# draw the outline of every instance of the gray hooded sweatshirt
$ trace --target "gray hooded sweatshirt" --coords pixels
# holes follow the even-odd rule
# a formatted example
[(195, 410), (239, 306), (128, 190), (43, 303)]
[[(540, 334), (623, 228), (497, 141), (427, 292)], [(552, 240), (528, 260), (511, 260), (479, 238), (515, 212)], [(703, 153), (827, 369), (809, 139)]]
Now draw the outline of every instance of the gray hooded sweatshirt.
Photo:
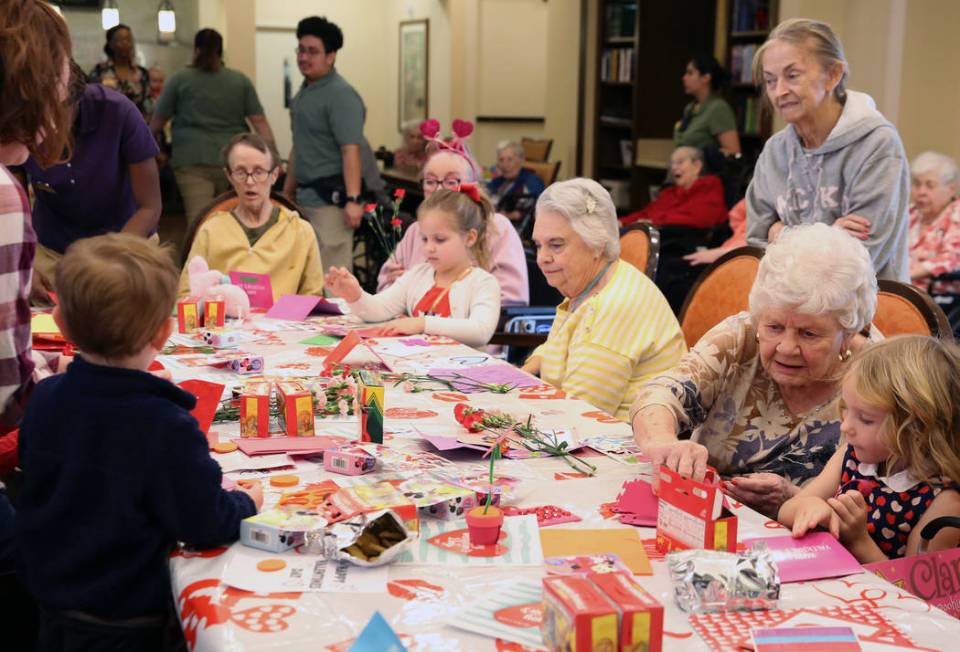
[(847, 90), (847, 97), (839, 120), (824, 143), (817, 149), (806, 150), (793, 126), (789, 125), (769, 139), (757, 161), (754, 176), (746, 194), (748, 244), (765, 247), (769, 228), (778, 220), (789, 226), (821, 222), (831, 224), (841, 217), (852, 214), (867, 218), (871, 221), (868, 237), (864, 242), (879, 278), (909, 281), (908, 245), (908, 207), (910, 180), (905, 152), (895, 127), (878, 112), (870, 95)]

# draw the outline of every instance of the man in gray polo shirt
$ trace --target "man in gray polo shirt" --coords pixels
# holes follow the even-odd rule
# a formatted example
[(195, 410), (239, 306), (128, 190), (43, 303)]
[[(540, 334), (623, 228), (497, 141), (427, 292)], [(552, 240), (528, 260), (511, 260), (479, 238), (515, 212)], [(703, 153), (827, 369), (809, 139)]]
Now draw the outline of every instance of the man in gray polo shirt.
[(300, 21), (297, 28), (297, 63), (306, 81), (291, 103), (292, 135), (293, 139), (284, 191), (288, 196), (295, 197), (316, 231), (323, 265), (352, 268), (353, 256), (353, 232), (361, 223), (363, 212), (361, 200), (361, 167), (360, 146), (363, 141), (364, 105), (358, 93), (334, 68), (337, 52), (343, 46), (343, 34), (338, 26), (322, 17), (312, 16)]

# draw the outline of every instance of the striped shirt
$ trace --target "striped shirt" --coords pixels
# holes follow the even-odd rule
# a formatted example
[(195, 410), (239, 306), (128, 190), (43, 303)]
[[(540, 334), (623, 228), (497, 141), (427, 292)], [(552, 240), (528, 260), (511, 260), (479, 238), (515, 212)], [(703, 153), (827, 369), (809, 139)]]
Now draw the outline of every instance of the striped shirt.
[(547, 340), (533, 354), (541, 358), (541, 379), (619, 418), (626, 420), (629, 408), (644, 381), (671, 369), (678, 361), (686, 348), (680, 327), (666, 300), (651, 280), (630, 264), (618, 260), (613, 276), (602, 290), (588, 299), (574, 311), (569, 311), (570, 300), (566, 299), (558, 306), (556, 317)]
[(31, 387), (34, 363), (31, 357), (31, 313), (29, 303), (32, 270), (36, 244), (36, 236), (31, 223), (29, 205), (24, 190), (7, 169), (0, 164), (0, 285), (0, 426), (17, 425)]

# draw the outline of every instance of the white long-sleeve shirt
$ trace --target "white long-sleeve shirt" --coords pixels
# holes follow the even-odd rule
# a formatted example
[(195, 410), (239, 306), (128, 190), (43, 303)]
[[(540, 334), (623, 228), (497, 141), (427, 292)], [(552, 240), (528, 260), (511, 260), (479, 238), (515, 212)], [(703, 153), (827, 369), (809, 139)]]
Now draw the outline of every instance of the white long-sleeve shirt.
[[(445, 335), (471, 347), (479, 347), (487, 344), (495, 331), (500, 317), (501, 287), (494, 276), (478, 267), (473, 267), (466, 276), (452, 285), (449, 291), (450, 317), (425, 316), (425, 334)], [(359, 300), (349, 304), (351, 311), (361, 319), (370, 322), (382, 322), (405, 314), (412, 315), (416, 306), (423, 297), (435, 284), (434, 270), (429, 263), (422, 263), (408, 270), (392, 285), (376, 295), (363, 292)]]

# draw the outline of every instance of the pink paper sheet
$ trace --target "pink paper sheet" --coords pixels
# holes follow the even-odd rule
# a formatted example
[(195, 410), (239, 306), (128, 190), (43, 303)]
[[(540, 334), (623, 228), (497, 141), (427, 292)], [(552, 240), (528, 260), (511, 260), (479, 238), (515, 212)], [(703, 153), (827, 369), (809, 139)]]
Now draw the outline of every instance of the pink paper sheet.
[(248, 456), (287, 453), (305, 454), (309, 452), (320, 452), (347, 443), (347, 439), (342, 437), (324, 436), (316, 436), (314, 437), (282, 437), (260, 438), (245, 438), (235, 439), (240, 450)]
[(267, 318), (279, 319), (293, 321), (304, 321), (309, 314), (321, 300), (321, 297), (315, 296), (293, 295), (283, 295), (277, 300), (266, 314)]
[(486, 447), (463, 443), (459, 441), (454, 437), (447, 437), (435, 435), (423, 435), (423, 439), (430, 443), (438, 450), (443, 451), (461, 449), (466, 449), (482, 451), (487, 451)]
[(470, 367), (456, 368), (438, 368), (429, 370), (429, 374), (438, 377), (449, 379), (457, 386), (459, 391), (466, 392), (483, 390), (472, 390), (468, 387), (460, 387), (455, 377), (458, 375), (476, 382), (491, 384), (506, 384), (521, 388), (542, 385), (542, 381), (508, 364), (491, 364)]
[(779, 569), (780, 578), (782, 583), (805, 581), (844, 576), (863, 572), (863, 567), (843, 545), (827, 532), (812, 532), (799, 539), (789, 536), (749, 539), (742, 542), (748, 547), (758, 542), (766, 543)]
[(626, 524), (641, 526), (655, 526), (657, 522), (659, 503), (658, 498), (653, 494), (652, 487), (649, 483), (643, 480), (638, 479), (625, 482), (612, 511), (621, 514), (620, 521)]

